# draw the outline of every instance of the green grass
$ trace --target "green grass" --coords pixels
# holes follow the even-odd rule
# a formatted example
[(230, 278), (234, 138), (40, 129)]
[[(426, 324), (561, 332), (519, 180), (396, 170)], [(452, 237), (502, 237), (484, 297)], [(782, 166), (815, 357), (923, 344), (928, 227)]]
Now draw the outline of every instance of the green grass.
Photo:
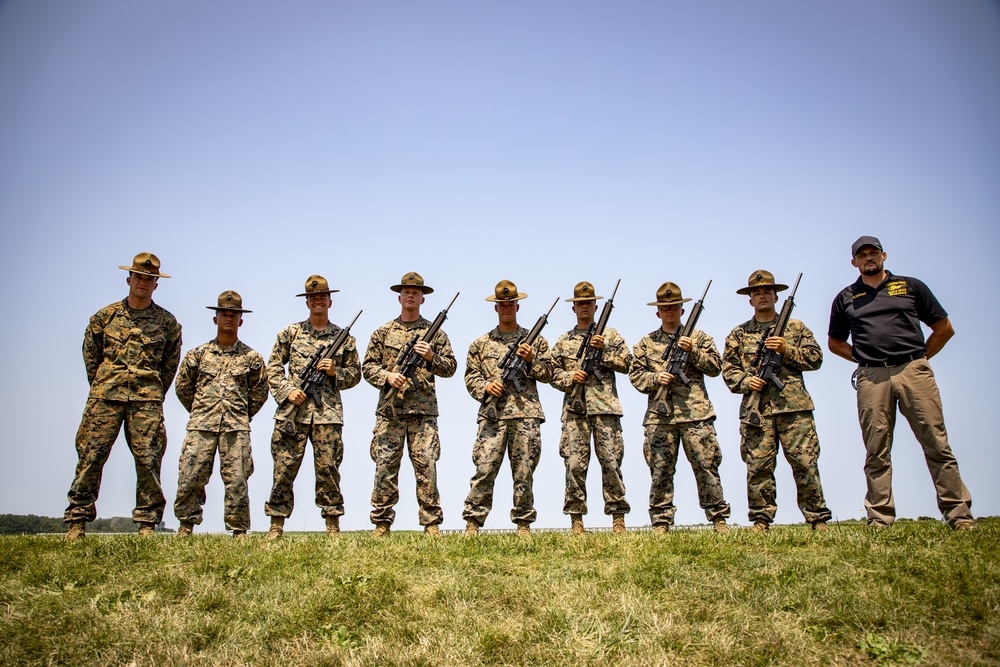
[(415, 533), (396, 533), (381, 542), (355, 532), (333, 541), (316, 534), (289, 534), (277, 544), (210, 535), (179, 541), (169, 537), (89, 536), (81, 543), (67, 544), (53, 536), (0, 536), (0, 664), (7, 665), (534, 665), (994, 665), (1000, 664), (1000, 519), (985, 519), (973, 531), (957, 533), (933, 521), (898, 522), (891, 530), (872, 532), (855, 522), (838, 524), (829, 535), (814, 534), (804, 526), (777, 526), (764, 536), (737, 529), (722, 537), (703, 530), (677, 530), (662, 538), (640, 531), (620, 537), (602, 532), (571, 539), (566, 533), (537, 533), (524, 541), (512, 535), (446, 536), (434, 541)]

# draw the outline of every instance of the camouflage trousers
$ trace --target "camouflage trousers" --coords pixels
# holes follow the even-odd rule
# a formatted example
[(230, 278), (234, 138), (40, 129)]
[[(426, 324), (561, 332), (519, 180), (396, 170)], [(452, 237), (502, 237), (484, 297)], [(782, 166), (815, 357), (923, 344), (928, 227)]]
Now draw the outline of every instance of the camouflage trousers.
[(825, 505), (818, 465), (820, 449), (812, 411), (800, 411), (764, 417), (762, 428), (741, 424), (741, 455), (747, 466), (747, 489), (750, 520), (772, 523), (777, 509), (775, 473), (779, 442), (791, 467), (797, 491), (797, 504), (807, 522), (826, 521), (832, 517), (831, 512)]
[(624, 452), (624, 443), (621, 430), (620, 417), (612, 415), (599, 415), (587, 417), (576, 417), (568, 414), (563, 421), (559, 450), (560, 456), (564, 459), (566, 469), (564, 514), (587, 514), (587, 498), (586, 481), (591, 455), (590, 443), (593, 438), (595, 453), (601, 467), (604, 511), (607, 515), (628, 513), (631, 509), (625, 498), (625, 489), (621, 469)]
[(504, 419), (495, 421), (485, 420), (479, 421), (479, 430), (472, 457), (477, 470), (470, 483), (470, 491), (464, 505), (463, 518), (483, 525), (492, 507), (495, 480), (502, 464), (505, 452), (509, 455), (513, 484), (513, 506), (510, 516), (512, 522), (526, 521), (530, 523), (536, 521), (537, 513), (534, 507), (533, 474), (539, 463), (541, 450), (540, 419)]
[(123, 424), (125, 438), (134, 459), (136, 472), (136, 505), (131, 515), (134, 522), (160, 523), (166, 503), (160, 482), (162, 458), (166, 447), (166, 434), (163, 421), (162, 402), (154, 401), (124, 402), (90, 398), (87, 403), (76, 437), (76, 447), (78, 458), (75, 475), (68, 494), (69, 504), (64, 514), (65, 521), (93, 521), (97, 517), (96, 506), (104, 467)]
[(674, 494), (674, 480), (680, 445), (693, 469), (698, 491), (699, 503), (709, 521), (730, 518), (730, 505), (725, 501), (719, 472), (722, 456), (713, 421), (703, 420), (678, 425), (664, 424), (650, 424), (645, 427), (644, 456), (650, 469), (651, 481), (649, 500), (649, 516), (652, 524), (673, 524), (676, 508), (673, 502)]
[(371, 446), (371, 457), (375, 464), (375, 476), (371, 502), (373, 509), (370, 514), (371, 523), (387, 522), (391, 524), (395, 518), (394, 506), (399, 500), (398, 477), (404, 449), (404, 441), (408, 445), (409, 456), (416, 478), (416, 494), (419, 507), (419, 523), (423, 526), (442, 523), (443, 515), (437, 483), (436, 464), (440, 457), (440, 442), (436, 416), (406, 415), (389, 420), (377, 415)]
[(254, 471), (251, 450), (250, 432), (245, 431), (216, 432), (193, 430), (186, 433), (179, 462), (177, 497), (174, 504), (174, 515), (180, 521), (200, 525), (203, 520), (203, 507), (206, 501), (205, 488), (211, 477), (217, 449), (219, 453), (219, 468), (224, 487), (224, 517), (226, 529), (246, 531), (250, 530), (250, 511), (247, 481)]
[(291, 516), (294, 506), (293, 484), (303, 461), (307, 440), (313, 444), (315, 479), (315, 503), (320, 509), (323, 517), (344, 515), (344, 502), (340, 487), (341, 478), (339, 469), (343, 459), (342, 424), (296, 424), (296, 432), (292, 435), (285, 434), (281, 429), (282, 421), (277, 421), (270, 444), (273, 463), (273, 483), (269, 498), (265, 506), (266, 516), (287, 518)]

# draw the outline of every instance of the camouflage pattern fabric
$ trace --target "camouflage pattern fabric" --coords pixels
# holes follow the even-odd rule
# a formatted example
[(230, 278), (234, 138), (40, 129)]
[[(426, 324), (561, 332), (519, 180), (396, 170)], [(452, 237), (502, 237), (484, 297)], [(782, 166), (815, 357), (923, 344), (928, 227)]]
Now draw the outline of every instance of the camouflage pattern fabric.
[[(585, 395), (587, 415), (622, 415), (622, 410), (617, 391), (615, 373), (628, 373), (631, 362), (631, 354), (624, 340), (614, 328), (607, 327), (604, 334), (605, 346), (603, 357), (600, 366), (603, 372), (604, 380), (598, 380), (594, 374), (588, 377), (585, 383)], [(565, 421), (567, 412), (566, 408), (573, 385), (572, 375), (581, 366), (577, 354), (587, 331), (575, 328), (560, 336), (552, 349), (554, 369), (551, 385), (560, 391), (565, 392), (563, 404), (563, 420)]]
[(203, 509), (206, 499), (205, 488), (212, 474), (216, 449), (219, 453), (220, 471), (224, 486), (224, 517), (226, 529), (248, 531), (250, 527), (250, 510), (247, 480), (254, 472), (249, 431), (244, 430), (220, 432), (189, 430), (185, 437), (179, 462), (178, 490), (174, 506), (174, 515), (180, 521), (200, 525), (203, 519)]
[(660, 424), (681, 424), (709, 420), (716, 416), (705, 386), (705, 376), (717, 377), (720, 373), (723, 364), (713, 338), (698, 329), (692, 335), (693, 346), (685, 372), (690, 381), (690, 386), (686, 386), (678, 379), (671, 383), (668, 399), (669, 414), (662, 415), (654, 408), (654, 397), (659, 387), (658, 375), (666, 370), (667, 362), (661, 359), (665, 349), (669, 346), (673, 335), (658, 329), (642, 337), (635, 347), (629, 378), (635, 388), (649, 397), (643, 425)]
[[(282, 422), (293, 408), (287, 399), (292, 390), (301, 387), (302, 380), (298, 377), (313, 355), (331, 342), (341, 328), (331, 323), (319, 331), (307, 320), (287, 326), (278, 335), (267, 364), (267, 374), (270, 391), (279, 407), (274, 416), (275, 420)], [(336, 370), (319, 389), (323, 404), (318, 406), (309, 398), (296, 412), (296, 424), (343, 424), (343, 410), (340, 391), (354, 387), (360, 382), (361, 374), (355, 338), (349, 337), (333, 359)]]
[(756, 428), (741, 423), (741, 455), (748, 468), (747, 481), (749, 519), (754, 522), (759, 520), (773, 523), (776, 511), (776, 487), (774, 474), (780, 440), (786, 459), (791, 467), (797, 490), (797, 504), (807, 522), (828, 521), (832, 515), (825, 503), (818, 467), (819, 443), (811, 410), (765, 416), (763, 428)]
[(559, 451), (565, 462), (566, 472), (564, 514), (587, 514), (587, 498), (586, 481), (591, 455), (590, 443), (593, 438), (595, 452), (601, 467), (602, 487), (605, 514), (627, 514), (631, 509), (625, 498), (625, 487), (621, 471), (621, 465), (624, 453), (624, 445), (619, 416), (603, 415), (576, 418), (568, 414), (564, 419)]
[(371, 501), (373, 509), (370, 515), (372, 523), (393, 523), (395, 516), (394, 506), (399, 500), (398, 478), (405, 442), (409, 448), (409, 457), (416, 476), (416, 492), (419, 508), (419, 523), (424, 526), (442, 523), (443, 517), (437, 483), (436, 464), (440, 457), (440, 444), (436, 417), (425, 415), (405, 415), (390, 421), (377, 415), (371, 447), (371, 457), (375, 464), (375, 478)]
[(175, 386), (175, 392), (182, 405), (190, 414), (187, 426), (187, 431), (230, 432), (228, 431), (250, 431), (250, 421), (264, 405), (268, 394), (267, 379), (263, 357), (239, 340), (226, 348), (213, 340), (190, 351), (186, 354), (179, 370)]
[[(512, 345), (518, 338), (529, 334), (527, 329), (519, 326), (516, 331), (502, 332), (496, 328), (473, 341), (469, 348), (465, 373), (465, 384), (470, 395), (480, 403), (479, 420), (486, 419), (486, 408), (483, 403), (486, 396), (485, 388), (490, 382), (500, 381), (503, 370), (497, 366)], [(536, 382), (547, 383), (551, 381), (554, 369), (547, 341), (539, 335), (532, 346), (533, 356), (530, 372), (522, 379), (523, 391), (518, 393), (508, 386), (496, 404), (498, 419), (516, 419), (529, 418), (545, 421)]]
[(533, 476), (540, 459), (541, 450), (540, 419), (523, 418), (495, 420), (480, 419), (477, 439), (473, 451), (473, 462), (477, 468), (470, 484), (470, 491), (465, 501), (463, 519), (472, 520), (482, 526), (492, 508), (495, 481), (506, 453), (508, 453), (513, 480), (513, 507), (510, 513), (510, 520), (515, 523), (522, 521), (533, 523), (538, 516), (534, 506)]
[(674, 477), (681, 443), (695, 475), (700, 504), (709, 522), (730, 517), (730, 505), (725, 501), (719, 473), (722, 456), (712, 419), (695, 422), (685, 422), (676, 426), (654, 423), (645, 425), (644, 456), (651, 473), (651, 482), (649, 498), (649, 516), (652, 524), (673, 524), (676, 510), (673, 502), (674, 494)]
[(90, 388), (89, 398), (117, 401), (163, 401), (166, 392), (173, 380), (181, 357), (181, 327), (171, 313), (154, 303), (143, 309), (133, 309), (127, 305), (127, 298), (103, 308), (91, 317), (84, 336), (83, 355)]
[[(431, 322), (422, 317), (414, 322), (404, 322), (398, 318), (389, 322), (372, 333), (362, 366), (364, 379), (381, 392), (387, 387), (387, 377), (394, 369), (401, 350), (407, 345), (414, 335), (421, 334), (430, 327)], [(446, 378), (454, 376), (457, 368), (457, 361), (448, 336), (440, 329), (431, 341), (433, 357), (429, 368), (421, 368), (417, 371), (421, 384), (421, 389), (409, 388), (403, 392), (402, 407), (397, 409), (397, 415), (420, 415), (435, 416), (439, 415), (435, 387), (435, 376)]]
[(271, 451), (273, 462), (273, 483), (269, 499), (265, 505), (266, 516), (289, 518), (294, 508), (293, 484), (304, 458), (307, 440), (312, 443), (315, 475), (315, 503), (320, 509), (323, 517), (344, 515), (344, 502), (340, 487), (341, 476), (339, 470), (344, 454), (341, 424), (317, 423), (299, 426), (293, 435), (285, 434), (281, 428), (281, 422), (276, 422), (271, 442)]
[(161, 463), (166, 446), (166, 434), (163, 421), (162, 403), (158, 401), (117, 401), (89, 398), (76, 437), (77, 463), (75, 476), (68, 494), (69, 504), (64, 515), (65, 521), (94, 521), (97, 516), (96, 506), (103, 469), (123, 424), (127, 443), (134, 459), (137, 478), (136, 505), (132, 513), (133, 521), (159, 524), (166, 503), (160, 482)]

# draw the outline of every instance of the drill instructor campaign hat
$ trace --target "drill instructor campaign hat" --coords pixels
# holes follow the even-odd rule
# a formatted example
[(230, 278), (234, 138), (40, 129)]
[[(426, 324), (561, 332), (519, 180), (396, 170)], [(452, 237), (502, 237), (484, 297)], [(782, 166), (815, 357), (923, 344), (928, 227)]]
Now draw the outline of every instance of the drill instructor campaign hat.
[(207, 306), (206, 308), (217, 311), (226, 311), (242, 313), (248, 313), (253, 312), (242, 308), (242, 298), (238, 293), (232, 290), (227, 290), (219, 295), (217, 306)]
[(510, 281), (505, 279), (496, 284), (494, 295), (486, 297), (485, 301), (502, 303), (505, 302), (512, 302), (526, 298), (528, 295), (525, 293), (518, 292), (516, 285)]
[(566, 302), (594, 301), (605, 298), (602, 296), (595, 296), (595, 291), (593, 286), (590, 282), (582, 281), (577, 284), (574, 289), (574, 294), (573, 298), (565, 299)]
[(328, 282), (325, 278), (319, 275), (312, 275), (305, 281), (305, 292), (295, 296), (300, 297), (307, 297), (313, 294), (327, 294), (339, 292), (339, 290), (330, 289)]
[(736, 293), (742, 295), (749, 295), (752, 290), (759, 288), (764, 288), (769, 287), (778, 292), (788, 289), (788, 285), (779, 284), (775, 284), (773, 274), (765, 270), (761, 269), (752, 273), (748, 279), (748, 286), (737, 290)]
[(683, 298), (680, 287), (676, 283), (666, 282), (661, 285), (656, 294), (656, 301), (646, 304), (650, 306), (664, 306), (680, 304), (691, 301), (691, 298)]
[(159, 271), (161, 264), (157, 256), (151, 253), (145, 252), (141, 252), (135, 256), (132, 266), (119, 266), (118, 268), (128, 271), (131, 273), (136, 273), (153, 276), (159, 278), (170, 278), (170, 276)]
[(881, 252), (884, 252), (882, 245), (878, 238), (871, 236), (861, 236), (856, 240), (852, 246), (852, 257), (856, 256), (859, 250), (863, 247), (869, 245), (873, 246)]
[(431, 294), (434, 290), (430, 287), (425, 285), (422, 276), (415, 272), (409, 272), (401, 278), (400, 283), (396, 285), (391, 286), (390, 289), (395, 292), (401, 292), (403, 288), (414, 288), (419, 289), (425, 294)]

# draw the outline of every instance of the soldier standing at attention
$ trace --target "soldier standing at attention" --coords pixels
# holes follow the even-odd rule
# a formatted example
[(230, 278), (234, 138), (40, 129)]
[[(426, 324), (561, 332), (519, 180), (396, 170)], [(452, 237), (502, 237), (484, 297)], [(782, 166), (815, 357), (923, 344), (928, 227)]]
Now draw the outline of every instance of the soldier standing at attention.
[(294, 503), (293, 484), (303, 460), (307, 439), (313, 443), (315, 480), (315, 501), (325, 519), (327, 534), (333, 538), (339, 535), (339, 518), (344, 512), (344, 502), (340, 487), (340, 468), (344, 453), (342, 436), (343, 410), (340, 392), (358, 385), (361, 374), (355, 339), (351, 335), (333, 358), (320, 359), (315, 369), (326, 374), (327, 380), (318, 389), (319, 405), (303, 391), (301, 374), (315, 354), (332, 342), (342, 329), (330, 321), (328, 312), (332, 304), (330, 294), (340, 291), (330, 289), (327, 280), (318, 274), (306, 279), (305, 292), (295, 296), (305, 297), (310, 316), (307, 320), (290, 325), (279, 333), (267, 364), (269, 390), (279, 407), (275, 414), (275, 425), (271, 445), (273, 464), (273, 486), (264, 512), (272, 519), (266, 539), (273, 540), (282, 537), (285, 519), (292, 514)]
[(485, 299), (493, 303), (499, 319), (497, 327), (478, 338), (470, 345), (465, 374), (465, 383), (470, 395), (480, 403), (477, 439), (473, 449), (473, 460), (476, 470), (463, 511), (467, 536), (478, 533), (492, 507), (494, 484), (506, 451), (509, 457), (513, 482), (513, 506), (510, 519), (518, 526), (518, 535), (528, 535), (537, 515), (534, 505), (533, 474), (539, 462), (541, 450), (540, 424), (545, 420), (537, 389), (537, 381), (548, 382), (552, 379), (553, 367), (547, 342), (540, 334), (531, 345), (521, 341), (514, 353), (526, 364), (519, 392), (500, 378), (503, 371), (499, 366), (513, 344), (527, 336), (529, 331), (517, 324), (518, 301), (526, 298), (528, 294), (518, 292), (515, 283), (503, 279), (496, 285), (494, 294)]
[[(727, 533), (726, 519), (730, 516), (730, 505), (725, 501), (719, 473), (722, 456), (714, 425), (716, 415), (705, 386), (704, 376), (715, 377), (720, 373), (722, 362), (713, 339), (702, 331), (695, 329), (690, 337), (681, 336), (676, 345), (691, 354), (685, 372), (691, 383), (686, 386), (665, 369), (667, 361), (661, 358), (681, 328), (682, 304), (692, 300), (683, 298), (678, 284), (666, 282), (657, 290), (656, 301), (648, 304), (657, 308), (656, 316), (662, 321), (660, 327), (641, 339), (634, 349), (634, 357), (629, 376), (634, 388), (649, 396), (648, 406), (643, 423), (645, 431), (644, 455), (651, 474), (649, 506), (650, 519), (655, 534), (666, 534), (674, 521), (674, 478), (680, 445), (692, 466), (697, 486), (700, 506), (716, 532)], [(664, 415), (657, 410), (655, 397), (660, 386), (670, 387)]]
[(391, 418), (377, 413), (370, 453), (376, 467), (371, 503), (373, 507), (370, 517), (375, 527), (372, 536), (378, 538), (388, 535), (395, 516), (394, 506), (399, 500), (398, 476), (405, 443), (409, 444), (409, 457), (415, 473), (420, 525), (428, 536), (437, 538), (443, 517), (437, 483), (436, 464), (440, 456), (440, 442), (437, 423), (438, 407), (434, 382), (435, 377), (452, 377), (458, 366), (448, 336), (440, 329), (429, 343), (418, 339), (412, 350), (423, 359), (426, 366), (417, 370), (420, 381), (419, 387), (414, 387), (410, 379), (397, 371), (396, 364), (402, 350), (412, 340), (430, 328), (432, 323), (420, 316), (420, 307), (432, 290), (418, 273), (410, 272), (389, 289), (400, 294), (401, 315), (377, 329), (371, 336), (362, 367), (365, 380), (384, 393), (394, 388), (402, 399), (400, 406)]
[(181, 357), (181, 327), (171, 313), (151, 301), (159, 279), (170, 277), (160, 272), (160, 261), (154, 254), (144, 252), (136, 255), (132, 265), (118, 267), (129, 272), (127, 297), (102, 309), (90, 319), (83, 342), (83, 355), (90, 388), (87, 404), (76, 437), (78, 464), (68, 495), (69, 502), (64, 517), (69, 526), (65, 539), (72, 541), (85, 537), (85, 523), (94, 520), (103, 469), (123, 423), (127, 442), (134, 459), (137, 477), (136, 504), (132, 514), (142, 536), (152, 536), (156, 525), (161, 521), (165, 502), (160, 481), (161, 462), (166, 446), (166, 435), (163, 422), (163, 402), (165, 393), (172, 382)]
[[(865, 471), (867, 486), (865, 503), (869, 526), (881, 529), (889, 526), (896, 520), (892, 487), (891, 451), (897, 404), (921, 446), (936, 489), (938, 506), (948, 524), (959, 531), (974, 528), (970, 494), (960, 476), (957, 461), (948, 442), (939, 390), (928, 360), (941, 350), (955, 332), (945, 310), (928, 287), (915, 278), (894, 275), (883, 267), (887, 256), (878, 238), (863, 235), (852, 246), (852, 265), (861, 272), (858, 280), (840, 292), (832, 304), (828, 345), (833, 354), (857, 363), (856, 380), (858, 414), (866, 449)], [(920, 322), (932, 330), (925, 343)]]
[[(624, 516), (630, 511), (621, 471), (624, 449), (621, 427), (622, 411), (616, 388), (615, 373), (629, 373), (631, 357), (627, 344), (617, 331), (608, 326), (603, 335), (593, 335), (589, 346), (604, 351), (600, 365), (601, 377), (580, 370), (579, 351), (596, 312), (596, 301), (604, 298), (596, 295), (592, 283), (584, 281), (574, 287), (574, 297), (565, 300), (573, 303), (572, 309), (577, 319), (576, 327), (560, 336), (552, 349), (552, 357), (555, 366), (551, 386), (566, 393), (563, 403), (560, 454), (565, 461), (566, 471), (564, 513), (571, 516), (571, 535), (584, 534), (583, 516), (587, 513), (587, 499), (586, 481), (591, 455), (590, 443), (592, 438), (595, 452), (601, 467), (604, 511), (613, 516), (613, 533), (620, 534), (626, 531)], [(569, 411), (570, 394), (575, 384), (585, 385), (586, 415)]]
[(226, 528), (237, 538), (245, 537), (250, 527), (250, 514), (247, 481), (253, 470), (250, 434), (250, 421), (266, 402), (268, 391), (264, 358), (238, 339), (238, 331), (243, 322), (241, 314), (253, 312), (242, 308), (241, 295), (229, 289), (219, 296), (217, 307), (206, 307), (216, 312), (213, 320), (217, 327), (216, 339), (187, 352), (177, 375), (175, 391), (179, 400), (190, 415), (180, 457), (177, 495), (173, 512), (181, 524), (176, 537), (191, 537), (194, 525), (202, 524), (205, 488), (211, 476), (216, 452), (219, 451), (220, 471), (224, 486), (224, 516)]
[[(745, 421), (751, 394), (758, 392), (761, 420), (760, 427), (741, 422), (741, 455), (747, 466), (747, 486), (749, 513), (754, 532), (767, 532), (777, 510), (775, 472), (779, 442), (790, 465), (796, 486), (798, 507), (811, 527), (818, 531), (826, 531), (831, 514), (825, 503), (818, 466), (820, 447), (813, 414), (814, 404), (804, 384), (803, 371), (819, 370), (822, 363), (822, 351), (811, 332), (801, 321), (790, 318), (781, 337), (768, 334), (778, 319), (776, 308), (777, 293), (789, 289), (786, 285), (776, 284), (770, 271), (758, 270), (749, 277), (747, 287), (738, 289), (737, 294), (748, 296), (755, 317), (733, 329), (726, 339), (722, 377), (733, 393), (743, 394), (740, 416)], [(761, 341), (765, 334), (764, 347), (783, 356), (776, 376), (785, 384), (783, 390), (756, 375), (754, 365)]]

